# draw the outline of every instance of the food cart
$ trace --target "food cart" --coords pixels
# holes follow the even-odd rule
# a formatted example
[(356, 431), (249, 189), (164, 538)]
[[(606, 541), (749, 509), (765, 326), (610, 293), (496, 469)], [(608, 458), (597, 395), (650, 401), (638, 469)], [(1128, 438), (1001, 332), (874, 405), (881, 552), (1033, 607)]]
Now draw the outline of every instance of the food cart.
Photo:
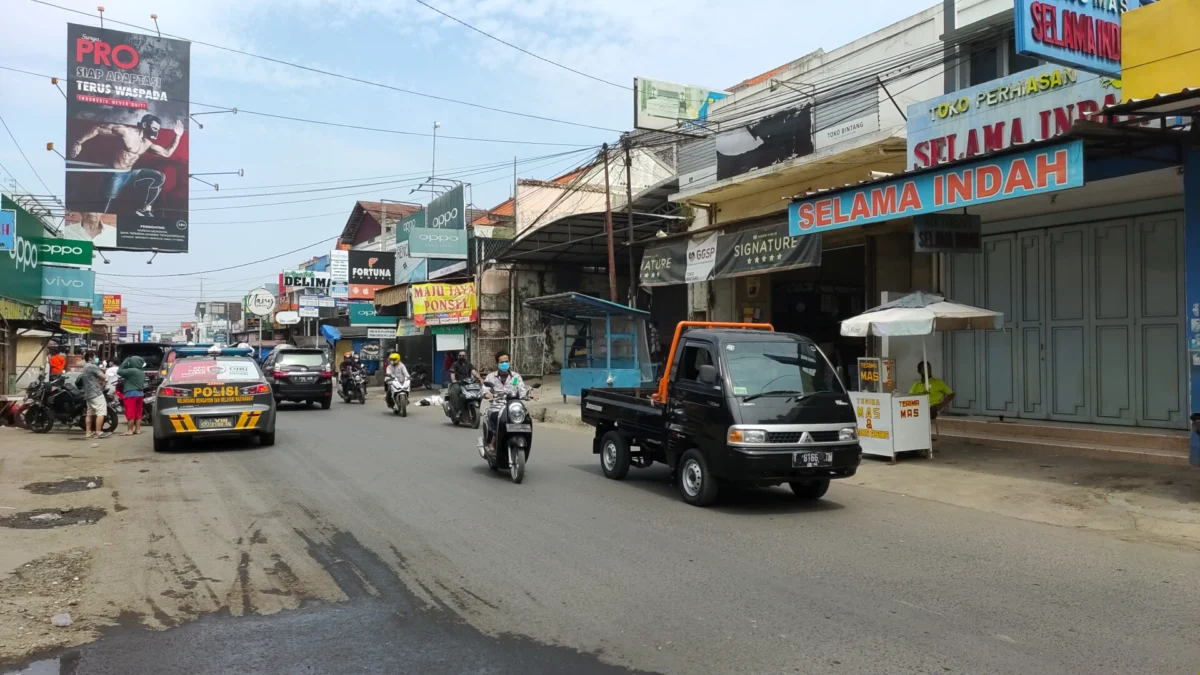
[(523, 305), (563, 321), (563, 338), (561, 387), (564, 403), (567, 396), (579, 396), (583, 389), (598, 387), (636, 388), (653, 379), (646, 338), (645, 323), (649, 316), (649, 312), (575, 292), (568, 292), (526, 300)]
[[(897, 390), (895, 383), (895, 361), (887, 358), (859, 358), (857, 390), (850, 393), (857, 417), (860, 442), (864, 455), (887, 457), (894, 462), (899, 453), (923, 450), (932, 459), (931, 412), (926, 394), (912, 395)], [(861, 315), (842, 322), (841, 335), (857, 337), (922, 336), (922, 360), (927, 360), (924, 336), (937, 331), (983, 329), (998, 329), (1002, 327), (1003, 313), (945, 301), (941, 296), (917, 292), (869, 310)], [(929, 387), (926, 371), (926, 392)]]

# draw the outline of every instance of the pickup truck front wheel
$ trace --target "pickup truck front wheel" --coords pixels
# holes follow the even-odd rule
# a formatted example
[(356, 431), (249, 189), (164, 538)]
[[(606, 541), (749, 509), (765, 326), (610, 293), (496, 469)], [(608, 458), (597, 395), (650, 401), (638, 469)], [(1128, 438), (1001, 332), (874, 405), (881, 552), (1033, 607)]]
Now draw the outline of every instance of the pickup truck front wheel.
[(826, 493), (830, 485), (830, 480), (826, 479), (816, 479), (807, 481), (794, 481), (789, 483), (789, 486), (795, 494), (797, 498), (804, 500), (815, 500), (823, 497)]
[(678, 479), (680, 492), (686, 503), (696, 506), (708, 506), (715, 502), (717, 497), (719, 488), (717, 480), (712, 474), (703, 455), (697, 449), (690, 449), (681, 458), (678, 469)]
[(609, 431), (601, 438), (601, 450), (600, 454), (602, 470), (606, 477), (615, 480), (622, 480), (627, 476), (631, 462), (630, 450), (628, 444), (618, 431)]

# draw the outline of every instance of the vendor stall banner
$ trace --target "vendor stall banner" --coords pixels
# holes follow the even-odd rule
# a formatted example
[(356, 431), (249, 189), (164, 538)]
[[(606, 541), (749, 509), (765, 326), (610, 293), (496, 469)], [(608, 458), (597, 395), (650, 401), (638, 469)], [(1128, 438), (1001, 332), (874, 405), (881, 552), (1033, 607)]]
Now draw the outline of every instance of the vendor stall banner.
[(717, 258), (713, 271), (712, 278), (727, 278), (760, 273), (820, 266), (822, 257), (822, 244), (819, 238), (810, 239), (791, 235), (788, 223), (782, 221), (775, 224), (723, 233), (717, 242)]
[(348, 312), (351, 326), (395, 326), (399, 317), (391, 316), (381, 316), (377, 314), (376, 308), (373, 303), (365, 302), (349, 302)]
[(120, 313), (122, 310), (122, 296), (118, 294), (104, 294), (102, 297), (102, 313), (106, 314), (115, 313)]
[(687, 241), (683, 239), (676, 239), (646, 248), (643, 254), (640, 268), (639, 279), (640, 285), (649, 287), (685, 283), (685, 278), (687, 262)]
[(904, 217), (955, 209), (1082, 186), (1084, 182), (1082, 141), (1075, 140), (1064, 144), (993, 157), (909, 176), (901, 176), (823, 196), (794, 201), (788, 206), (791, 235), (804, 235), (852, 227)]
[(1018, 53), (1104, 75), (1119, 78), (1121, 74), (1122, 40), (1121, 21), (1129, 0), (1016, 0), (1014, 8), (1016, 47)]
[(80, 334), (85, 334), (91, 331), (93, 321), (90, 308), (76, 305), (62, 306), (60, 325), (65, 331)]
[(1103, 107), (1120, 103), (1122, 83), (1118, 80), (1049, 63), (1002, 78), (909, 106), (907, 128), (908, 169), (918, 169), (986, 154), (1029, 142), (1046, 140), (1065, 134), (1075, 121), (1088, 118)]
[(914, 244), (914, 253), (982, 253), (982, 216), (971, 214), (939, 213), (916, 216), (913, 220)]
[(408, 234), (409, 250), (408, 255), (415, 258), (424, 258), (467, 259), (468, 239), (466, 228), (466, 210), (464, 185), (460, 185), (431, 201), (424, 211), (426, 221), (420, 225), (414, 223)]
[(183, 252), (188, 251), (189, 144), (187, 130), (189, 119), (190, 42), (83, 25), (67, 24), (66, 180), (66, 238), (90, 241), (99, 249), (144, 250)]
[(429, 326), (450, 324), (469, 323), (476, 321), (478, 308), (475, 282), (460, 284), (417, 284), (412, 286), (413, 313), (415, 326)]
[(91, 267), (93, 260), (93, 245), (90, 241), (74, 240), (55, 238), (40, 238), (39, 243), (39, 258), (42, 263), (62, 266), (83, 267)]
[(306, 270), (283, 271), (283, 285), (285, 289), (290, 288), (309, 288), (328, 289), (331, 284), (331, 274), (328, 272), (322, 272)]
[(94, 293), (94, 272), (88, 269), (42, 265), (42, 300), (54, 302), (75, 302), (87, 304), (92, 301)]
[(770, 114), (750, 124), (719, 133), (715, 140), (717, 156), (716, 175), (717, 181), (771, 166), (813, 153), (814, 147), (812, 133), (812, 105), (806, 105)]

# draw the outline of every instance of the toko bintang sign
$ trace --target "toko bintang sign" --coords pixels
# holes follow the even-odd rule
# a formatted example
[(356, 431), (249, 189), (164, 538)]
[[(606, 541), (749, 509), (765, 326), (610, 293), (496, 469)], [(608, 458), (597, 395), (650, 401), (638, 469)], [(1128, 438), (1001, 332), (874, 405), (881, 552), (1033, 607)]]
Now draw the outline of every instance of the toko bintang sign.
[(894, 178), (830, 194), (796, 201), (789, 205), (789, 226), (791, 236), (817, 233), (906, 217), (955, 209), (1082, 186), (1084, 182), (1082, 141), (1071, 141), (1063, 144), (990, 157), (976, 161)]

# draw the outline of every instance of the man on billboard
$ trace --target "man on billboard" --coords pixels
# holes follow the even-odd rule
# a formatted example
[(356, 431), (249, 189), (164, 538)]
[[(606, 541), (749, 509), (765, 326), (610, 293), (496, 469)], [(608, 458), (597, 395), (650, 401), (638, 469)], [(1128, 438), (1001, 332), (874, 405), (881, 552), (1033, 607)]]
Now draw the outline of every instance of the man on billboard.
[(156, 115), (146, 114), (133, 126), (117, 124), (100, 124), (83, 134), (70, 148), (70, 158), (74, 159), (82, 152), (84, 144), (98, 136), (116, 136), (122, 144), (114, 148), (110, 160), (106, 166), (112, 169), (100, 184), (97, 203), (105, 202), (101, 213), (108, 213), (114, 200), (126, 189), (132, 188), (134, 198), (139, 205), (134, 213), (138, 216), (148, 218), (153, 216), (152, 205), (159, 195), (165, 180), (164, 173), (150, 168), (135, 168), (135, 164), (148, 152), (162, 158), (170, 158), (179, 146), (185, 129), (183, 122), (178, 120), (174, 124), (174, 137), (168, 146), (157, 145), (153, 141), (157, 139), (163, 123)]

